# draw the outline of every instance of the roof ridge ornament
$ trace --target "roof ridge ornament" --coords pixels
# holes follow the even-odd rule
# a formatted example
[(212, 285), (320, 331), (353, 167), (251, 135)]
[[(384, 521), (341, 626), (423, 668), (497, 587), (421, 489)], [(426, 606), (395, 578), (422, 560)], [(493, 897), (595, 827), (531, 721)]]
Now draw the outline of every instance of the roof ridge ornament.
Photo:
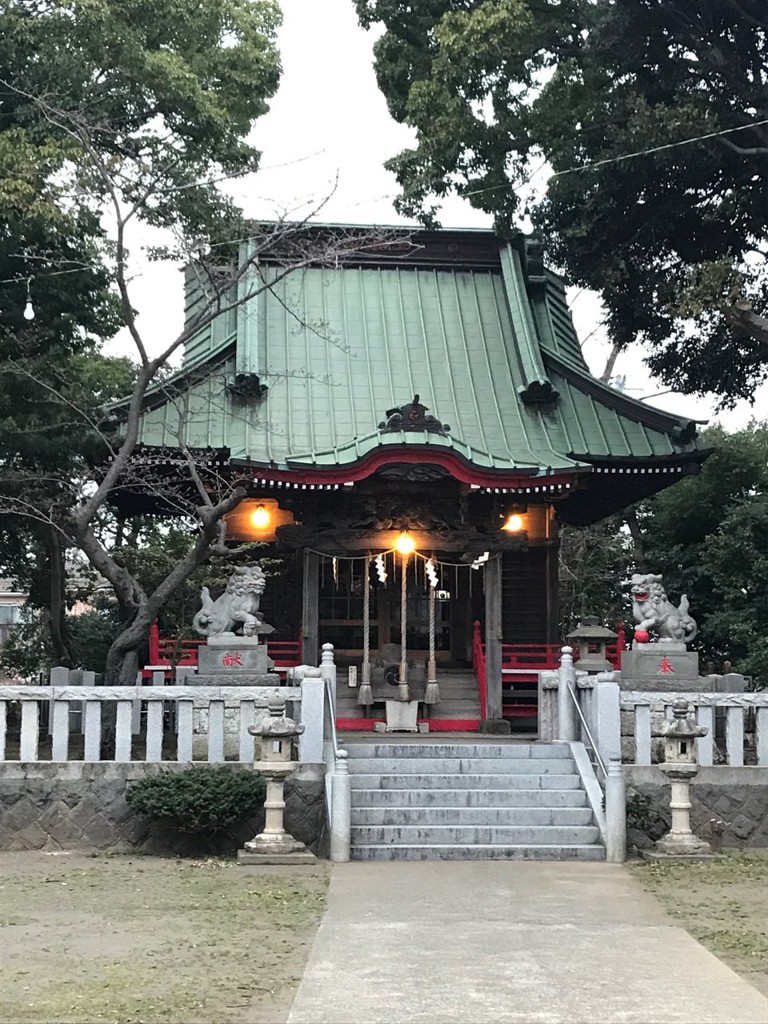
[(681, 419), (678, 425), (673, 428), (671, 434), (673, 444), (680, 446), (685, 445), (695, 440), (697, 436), (697, 425), (696, 421), (689, 419)]
[(538, 405), (551, 406), (555, 404), (559, 397), (559, 393), (548, 379), (544, 378), (536, 380), (532, 380), (528, 382), (527, 386), (517, 388), (521, 400), (524, 405)]
[(268, 385), (262, 383), (258, 374), (253, 372), (237, 372), (233, 380), (227, 381), (225, 388), (229, 395), (236, 401), (240, 403), (247, 403), (263, 397), (269, 389)]
[(450, 430), (450, 425), (441, 422), (434, 416), (428, 413), (428, 408), (420, 402), (420, 394), (415, 394), (412, 402), (387, 410), (386, 415), (387, 419), (378, 424), (379, 432), (414, 431), (434, 433), (445, 437)]

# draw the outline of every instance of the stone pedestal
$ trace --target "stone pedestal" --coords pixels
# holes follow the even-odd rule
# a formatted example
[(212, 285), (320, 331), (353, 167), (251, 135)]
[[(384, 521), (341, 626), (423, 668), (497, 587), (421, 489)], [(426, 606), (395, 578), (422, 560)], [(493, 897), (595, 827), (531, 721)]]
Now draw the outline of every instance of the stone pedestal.
[(688, 651), (685, 643), (677, 641), (659, 641), (651, 643), (634, 643), (632, 648), (623, 652), (621, 662), (621, 689), (675, 691), (699, 691), (699, 661), (697, 653)]
[[(185, 676), (185, 685), (192, 687), (225, 687), (248, 686), (278, 687), (282, 685), (280, 675), (273, 671), (274, 661), (269, 657), (266, 645), (259, 636), (245, 637), (230, 632), (208, 637), (206, 643), (200, 646), (198, 653), (198, 672)], [(225, 705), (224, 740), (225, 758), (236, 756), (239, 750), (240, 722), (239, 700), (228, 700)], [(208, 719), (207, 701), (204, 705), (195, 706), (195, 719), (193, 746), (193, 757), (203, 758), (207, 755)], [(259, 627), (270, 631), (272, 627)]]
[(242, 637), (229, 632), (209, 637), (206, 643), (198, 649), (198, 674), (187, 678), (188, 685), (207, 686), (280, 686), (280, 676), (273, 671), (275, 662), (269, 657), (266, 645), (257, 637)]
[(690, 826), (690, 782), (697, 773), (699, 765), (673, 764), (664, 764), (659, 767), (671, 780), (671, 792), (670, 807), (672, 819), (670, 831), (656, 843), (655, 852), (666, 857), (700, 857), (711, 853), (710, 844), (693, 833)]
[(386, 709), (386, 732), (402, 731), (409, 732), (418, 732), (418, 712), (419, 702), (415, 700), (407, 701), (389, 700), (385, 701)]
[(295, 768), (295, 764), (286, 764), (270, 762), (257, 762), (258, 771), (267, 778), (267, 787), (265, 805), (265, 826), (263, 831), (244, 844), (244, 848), (238, 851), (238, 862), (243, 865), (274, 864), (311, 864), (316, 862), (316, 857), (304, 844), (289, 834), (283, 827), (285, 777)]

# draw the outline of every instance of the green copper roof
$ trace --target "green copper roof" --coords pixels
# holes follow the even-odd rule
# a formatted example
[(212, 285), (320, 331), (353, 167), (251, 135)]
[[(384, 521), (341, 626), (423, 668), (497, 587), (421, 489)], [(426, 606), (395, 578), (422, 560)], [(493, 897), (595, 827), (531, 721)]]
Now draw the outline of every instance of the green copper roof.
[[(550, 273), (527, 278), (519, 249), (498, 244), (495, 264), (488, 267), (375, 266), (301, 269), (278, 280), (274, 267), (261, 270), (274, 284), (236, 312), (222, 317), (188, 344), (175, 400), (156, 390), (144, 416), (140, 441), (152, 445), (176, 445), (181, 437), (191, 447), (230, 448), (231, 457), (280, 468), (348, 465), (380, 448), (425, 445), (451, 450), (478, 467), (539, 473), (573, 468), (592, 458), (643, 459), (695, 452), (695, 440), (683, 440), (678, 419), (633, 401), (594, 381), (588, 374), (568, 312), (562, 282)], [(447, 436), (418, 432), (379, 433), (387, 410), (404, 405), (417, 393), (433, 415), (450, 427)], [(243, 401), (228, 391), (236, 373), (254, 373), (269, 390), (262, 398)]]

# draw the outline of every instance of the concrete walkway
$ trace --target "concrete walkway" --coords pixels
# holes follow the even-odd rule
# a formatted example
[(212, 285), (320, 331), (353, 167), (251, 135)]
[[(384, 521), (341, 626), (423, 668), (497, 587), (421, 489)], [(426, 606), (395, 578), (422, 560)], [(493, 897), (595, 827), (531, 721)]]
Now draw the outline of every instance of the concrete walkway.
[(334, 865), (328, 905), (287, 1024), (467, 1024), (513, 1022), (537, 1024), (768, 1024), (768, 1000), (672, 922), (623, 867), (598, 863), (473, 862), (357, 863)]

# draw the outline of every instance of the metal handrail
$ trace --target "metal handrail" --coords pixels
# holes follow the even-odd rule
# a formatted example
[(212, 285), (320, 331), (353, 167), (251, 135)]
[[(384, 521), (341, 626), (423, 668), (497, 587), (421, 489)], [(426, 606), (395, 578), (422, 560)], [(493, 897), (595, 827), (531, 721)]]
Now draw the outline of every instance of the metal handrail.
[(330, 725), (330, 738), (333, 750), (334, 758), (338, 755), (339, 750), (335, 719), (333, 711), (333, 696), (331, 690), (331, 685), (329, 679), (324, 679), (325, 694), (327, 699), (324, 702), (324, 708), (328, 716)]
[(576, 695), (567, 679), (565, 684), (570, 695), (582, 724), (583, 729), (586, 734), (598, 765), (602, 772), (604, 780), (607, 780), (608, 775), (606, 767), (601, 757), (596, 743), (582, 711)]

